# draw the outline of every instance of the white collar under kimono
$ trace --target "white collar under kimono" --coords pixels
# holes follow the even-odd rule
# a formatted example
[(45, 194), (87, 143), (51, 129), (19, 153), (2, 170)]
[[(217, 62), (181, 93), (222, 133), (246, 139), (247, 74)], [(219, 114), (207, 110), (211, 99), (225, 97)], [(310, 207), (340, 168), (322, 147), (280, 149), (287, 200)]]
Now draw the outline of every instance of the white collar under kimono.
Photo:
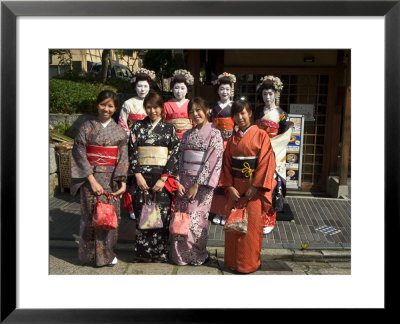
[(242, 132), (239, 128), (240, 133), (242, 136), (242, 137), (255, 125), (252, 125), (246, 129), (245, 132)]
[(111, 118), (110, 120), (104, 123), (101, 123), (103, 127), (104, 128), (108, 127), (106, 126), (111, 122)]
[(154, 131), (153, 130), (159, 123), (162, 119), (161, 117), (155, 124), (151, 124), (151, 119), (150, 122), (151, 125), (150, 132)]

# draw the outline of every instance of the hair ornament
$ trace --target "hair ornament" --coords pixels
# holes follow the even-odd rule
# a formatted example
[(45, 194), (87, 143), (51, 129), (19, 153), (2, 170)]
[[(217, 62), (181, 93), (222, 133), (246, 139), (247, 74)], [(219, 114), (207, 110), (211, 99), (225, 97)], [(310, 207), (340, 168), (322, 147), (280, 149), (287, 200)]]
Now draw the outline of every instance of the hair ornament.
[(273, 84), (275, 91), (280, 92), (281, 92), (283, 88), (283, 84), (281, 80), (278, 77), (270, 75), (266, 75), (260, 79), (260, 81), (256, 88), (256, 91), (258, 91), (264, 82), (268, 80), (269, 81)]
[(187, 84), (189, 85), (193, 85), (194, 83), (194, 78), (190, 73), (190, 72), (184, 69), (177, 69), (179, 70), (175, 70), (173, 73), (171, 81), (174, 81), (175, 78), (179, 76), (181, 76), (185, 78)]
[[(143, 68), (138, 68), (134, 73), (135, 77), (131, 79), (137, 80), (136, 79), (136, 76), (139, 74), (146, 74), (148, 77), (148, 81), (152, 80), (156, 80), (155, 79), (156, 76), (154, 71)], [(136, 81), (131, 81), (134, 82)]]

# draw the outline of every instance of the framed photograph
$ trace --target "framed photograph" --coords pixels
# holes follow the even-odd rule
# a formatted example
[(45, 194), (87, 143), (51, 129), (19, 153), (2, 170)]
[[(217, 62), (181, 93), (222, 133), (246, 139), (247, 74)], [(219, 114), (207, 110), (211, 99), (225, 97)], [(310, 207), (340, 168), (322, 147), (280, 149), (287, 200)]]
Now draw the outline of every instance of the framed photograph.
[[(7, 322), (120, 322), (169, 322), (222, 321), (235, 316), (243, 309), (256, 308), (262, 317), (271, 308), (389, 308), (394, 305), (389, 298), (393, 285), (383, 286), (392, 277), (388, 263), (394, 244), (388, 241), (398, 234), (398, 174), (399, 156), (398, 129), (400, 98), (400, 1), (261, 1), (88, 1), (2, 1), (1, 6), (1, 94), (1, 320)], [(352, 163), (357, 163), (352, 184), (352, 264), (352, 274), (347, 278), (316, 276), (262, 278), (255, 276), (230, 276), (226, 278), (198, 278), (196, 283), (191, 276), (170, 278), (155, 276), (139, 281), (127, 276), (48, 276), (48, 86), (49, 48), (107, 48), (236, 48), (240, 49), (307, 48), (351, 48), (352, 52)], [(246, 296), (245, 303), (233, 297)], [(370, 280), (369, 289), (365, 290), (365, 281)], [(362, 158), (368, 150), (368, 161)], [(104, 292), (104, 298), (94, 299)]]

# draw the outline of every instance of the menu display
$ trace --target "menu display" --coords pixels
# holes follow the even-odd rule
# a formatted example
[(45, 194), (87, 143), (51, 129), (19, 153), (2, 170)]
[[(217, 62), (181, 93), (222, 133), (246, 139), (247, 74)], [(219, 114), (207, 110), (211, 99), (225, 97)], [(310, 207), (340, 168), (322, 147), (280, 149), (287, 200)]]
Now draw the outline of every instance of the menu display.
[(292, 128), (292, 132), (290, 140), (287, 146), (286, 155), (286, 185), (288, 189), (300, 189), (301, 185), (302, 156), (303, 146), (304, 115), (299, 115), (289, 114), (288, 119), (291, 123)]

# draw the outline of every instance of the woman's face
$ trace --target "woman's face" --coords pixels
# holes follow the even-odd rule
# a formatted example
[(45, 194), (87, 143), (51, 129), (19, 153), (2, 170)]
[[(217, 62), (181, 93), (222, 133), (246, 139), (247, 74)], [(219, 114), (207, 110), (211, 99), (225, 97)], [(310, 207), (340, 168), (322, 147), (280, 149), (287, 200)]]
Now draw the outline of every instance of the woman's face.
[(250, 114), (245, 107), (241, 112), (236, 113), (233, 117), (235, 122), (241, 130), (243, 130), (249, 127), (251, 124), (251, 123), (250, 119), (252, 115), (251, 111)]
[(115, 113), (116, 109), (115, 103), (114, 103), (113, 99), (109, 98), (104, 100), (97, 105), (98, 113), (99, 118), (103, 123), (109, 121), (114, 113)]
[(231, 95), (231, 86), (228, 84), (223, 84), (219, 86), (218, 90), (218, 94), (222, 102), (228, 101)]
[(175, 83), (173, 87), (173, 93), (175, 97), (177, 100), (181, 100), (185, 99), (187, 92), (187, 86), (184, 84), (186, 83)]
[(157, 106), (155, 107), (149, 106), (148, 104), (145, 109), (146, 113), (150, 119), (152, 121), (156, 121), (161, 118), (162, 112), (162, 108)]
[(275, 97), (276, 95), (274, 90), (272, 89), (264, 89), (262, 92), (262, 94), (263, 100), (266, 106), (268, 107), (275, 103)]
[(189, 116), (198, 126), (202, 126), (206, 124), (208, 121), (207, 117), (203, 110), (195, 104), (194, 104), (192, 108), (189, 112)]
[(138, 81), (136, 85), (136, 91), (139, 98), (144, 99), (145, 97), (148, 93), (150, 89), (148, 81)]

